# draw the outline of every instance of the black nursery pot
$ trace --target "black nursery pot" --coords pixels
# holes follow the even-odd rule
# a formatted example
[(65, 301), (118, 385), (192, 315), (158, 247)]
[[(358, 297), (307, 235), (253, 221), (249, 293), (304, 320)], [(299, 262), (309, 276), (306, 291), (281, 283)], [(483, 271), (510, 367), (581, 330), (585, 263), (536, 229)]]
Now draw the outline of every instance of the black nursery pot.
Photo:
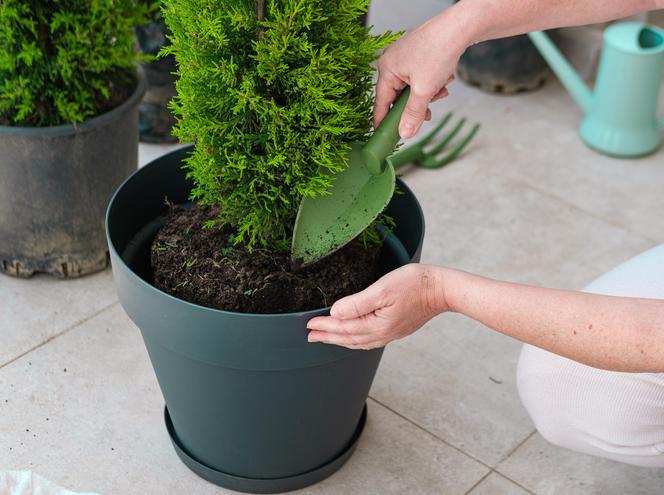
[(509, 94), (537, 89), (545, 83), (550, 72), (546, 63), (537, 50), (525, 34), (511, 37), (483, 42), (468, 47), (462, 56), (457, 67), (457, 71), (461, 79), (472, 85), (479, 86), (482, 90), (493, 93), (502, 93)]
[[(263, 315), (234, 313), (198, 306), (170, 296), (153, 287), (150, 263), (150, 245), (167, 212), (164, 197), (177, 204), (186, 203), (192, 186), (181, 166), (191, 147), (166, 155), (136, 172), (118, 189), (108, 208), (106, 226), (115, 283), (124, 309), (140, 329), (166, 402), (165, 423), (176, 452), (184, 463), (197, 474), (213, 483), (234, 490), (257, 493), (274, 493), (298, 489), (324, 479), (341, 467), (351, 455), (363, 430), (366, 419), (365, 402), (383, 350), (353, 351), (341, 347), (307, 343), (306, 323), (313, 316), (329, 314), (329, 308), (299, 313)], [(400, 182), (401, 194), (395, 196), (388, 208), (397, 225), (392, 244), (402, 248), (385, 248), (380, 263), (385, 271), (396, 268), (407, 251), (406, 260), (419, 261), (424, 232), (424, 219), (418, 202), (410, 190)]]
[(36, 272), (46, 272), (61, 278), (72, 278), (102, 270), (108, 266), (107, 247), (104, 232), (104, 212), (110, 197), (121, 182), (136, 170), (138, 159), (138, 107), (146, 86), (142, 77), (129, 99), (113, 110), (75, 125), (66, 125), (37, 128), (0, 126), (0, 272), (19, 277), (30, 277)]

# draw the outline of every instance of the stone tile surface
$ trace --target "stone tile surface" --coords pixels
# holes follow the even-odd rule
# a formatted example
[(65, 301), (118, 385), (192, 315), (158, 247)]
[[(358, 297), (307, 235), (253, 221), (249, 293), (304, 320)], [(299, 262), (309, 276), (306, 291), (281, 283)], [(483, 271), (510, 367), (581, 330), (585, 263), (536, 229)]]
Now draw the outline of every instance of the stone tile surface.
[(442, 317), (433, 321), (410, 338), (391, 344), (386, 351), (372, 390), (371, 396), (458, 448), (489, 465), (496, 464), (533, 431), (533, 427), (517, 396), (514, 372), (520, 346), (517, 342), (493, 333), (474, 322), (457, 317)]
[(141, 143), (139, 150), (139, 168), (149, 163), (159, 157), (163, 155), (176, 150), (179, 148), (188, 145), (179, 143), (173, 144), (153, 144)]
[[(0, 370), (0, 465), (4, 469), (30, 469), (61, 485), (77, 491), (97, 491), (103, 493), (139, 493), (135, 486), (143, 485), (145, 492), (159, 493), (158, 486), (170, 488), (160, 493), (184, 493), (188, 480), (186, 467), (181, 469), (173, 459), (162, 422), (161, 397), (139, 333), (126, 317), (117, 304), (96, 317)], [(165, 480), (153, 475), (156, 465), (160, 471), (168, 469), (173, 474)]]
[(664, 210), (664, 148), (650, 156), (637, 159), (617, 159), (604, 156), (589, 149), (580, 139), (578, 131), (582, 116), (568, 95), (556, 80), (552, 79), (541, 90), (516, 96), (496, 96), (483, 93), (460, 82), (455, 82), (450, 88), (450, 98), (434, 104), (434, 114), (439, 116), (449, 109), (457, 109), (459, 113), (483, 124), (478, 141), (466, 155), (466, 161), (480, 162), (485, 171), (524, 183), (546, 195), (556, 197), (593, 215), (659, 242), (664, 242), (664, 218), (654, 213)]
[[(82, 491), (96, 491), (103, 494), (194, 494), (231, 493), (213, 486), (194, 475), (180, 462), (171, 446), (163, 425), (163, 401), (139, 333), (118, 305), (114, 306), (39, 349), (0, 370), (0, 468), (5, 469), (30, 469), (70, 489)], [(369, 421), (364, 436), (352, 460), (338, 473), (326, 481), (300, 493), (322, 494), (358, 493), (369, 494), (463, 494), (488, 472), (486, 468), (379, 405), (370, 402)]]
[(544, 194), (523, 183), (487, 172), (485, 165), (489, 160), (478, 148), (483, 145), (480, 141), (475, 148), (470, 150), (467, 158), (438, 171), (412, 170), (403, 177), (423, 205), (427, 230), (423, 255), (423, 262), (445, 264), (490, 276), (509, 279), (521, 282), (577, 289), (616, 264), (657, 243), (627, 229), (605, 221), (555, 197)]
[(507, 460), (499, 466), (498, 470), (528, 489), (540, 495), (657, 495), (664, 492), (664, 470), (636, 467), (573, 452), (553, 446), (536, 434), (526, 442)]
[(0, 366), (105, 308), (117, 300), (116, 294), (111, 281), (111, 269), (78, 279), (60, 280), (49, 275), (39, 274), (30, 279), (17, 279), (0, 273)]
[(522, 488), (508, 479), (492, 471), (492, 473), (479, 483), (480, 484), (470, 491), (468, 495), (527, 495), (533, 493)]
[(396, 495), (463, 494), (479, 480), (489, 470), (485, 467), (453, 449), (374, 402), (370, 400), (369, 405), (370, 418), (363, 438), (354, 456), (341, 471), (319, 484), (296, 493), (321, 495), (352, 494), (375, 495), (392, 494)]

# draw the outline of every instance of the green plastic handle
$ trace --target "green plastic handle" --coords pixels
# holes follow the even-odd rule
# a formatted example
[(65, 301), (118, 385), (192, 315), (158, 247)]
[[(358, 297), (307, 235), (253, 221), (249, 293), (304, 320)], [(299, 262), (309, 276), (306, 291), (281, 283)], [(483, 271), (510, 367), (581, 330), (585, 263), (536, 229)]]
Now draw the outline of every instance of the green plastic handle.
[(406, 87), (396, 101), (387, 115), (364, 146), (361, 153), (365, 164), (369, 171), (373, 175), (378, 175), (382, 174), (386, 166), (386, 158), (391, 155), (400, 139), (399, 130), (399, 124), (410, 94), (410, 87)]
[(404, 166), (424, 159), (424, 153), (422, 147), (415, 145), (413, 145), (389, 156), (386, 160), (397, 170)]

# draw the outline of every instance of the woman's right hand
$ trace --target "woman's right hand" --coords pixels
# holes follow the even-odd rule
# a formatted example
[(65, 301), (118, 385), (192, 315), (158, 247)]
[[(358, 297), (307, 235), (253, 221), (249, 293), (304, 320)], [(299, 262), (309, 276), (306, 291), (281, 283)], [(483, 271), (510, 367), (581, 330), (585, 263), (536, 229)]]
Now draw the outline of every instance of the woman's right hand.
[(465, 38), (453, 25), (453, 6), (402, 37), (387, 48), (378, 63), (379, 76), (376, 89), (376, 100), (374, 112), (374, 127), (377, 128), (402, 90), (407, 86), (411, 86), (411, 93), (400, 123), (399, 131), (401, 138), (410, 138), (418, 132), (423, 122), (431, 118), (429, 107), (430, 102), (446, 97), (448, 93), (446, 87), (454, 78), (453, 74), (460, 57), (467, 46)]

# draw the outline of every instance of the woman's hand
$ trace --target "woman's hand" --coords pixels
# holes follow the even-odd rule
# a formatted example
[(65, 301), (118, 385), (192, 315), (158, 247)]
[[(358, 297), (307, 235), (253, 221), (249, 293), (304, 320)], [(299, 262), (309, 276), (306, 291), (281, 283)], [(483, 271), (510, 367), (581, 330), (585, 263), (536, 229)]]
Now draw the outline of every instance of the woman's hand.
[(388, 274), (360, 293), (346, 297), (335, 303), (331, 309), (331, 316), (313, 318), (307, 325), (310, 330), (308, 342), (320, 342), (339, 345), (353, 349), (371, 349), (381, 347), (394, 340), (410, 335), (435, 316), (449, 309), (445, 299), (444, 282), (444, 269), (430, 265), (408, 264)]
[(418, 132), (423, 122), (431, 118), (429, 104), (433, 101), (446, 97), (448, 92), (445, 86), (454, 79), (454, 71), (461, 55), (467, 46), (464, 38), (447, 19), (451, 16), (446, 11), (405, 35), (388, 47), (378, 62), (379, 76), (376, 89), (376, 102), (374, 112), (374, 127), (378, 127), (401, 91), (409, 84), (411, 93), (400, 123), (399, 132), (402, 138), (410, 138)]

